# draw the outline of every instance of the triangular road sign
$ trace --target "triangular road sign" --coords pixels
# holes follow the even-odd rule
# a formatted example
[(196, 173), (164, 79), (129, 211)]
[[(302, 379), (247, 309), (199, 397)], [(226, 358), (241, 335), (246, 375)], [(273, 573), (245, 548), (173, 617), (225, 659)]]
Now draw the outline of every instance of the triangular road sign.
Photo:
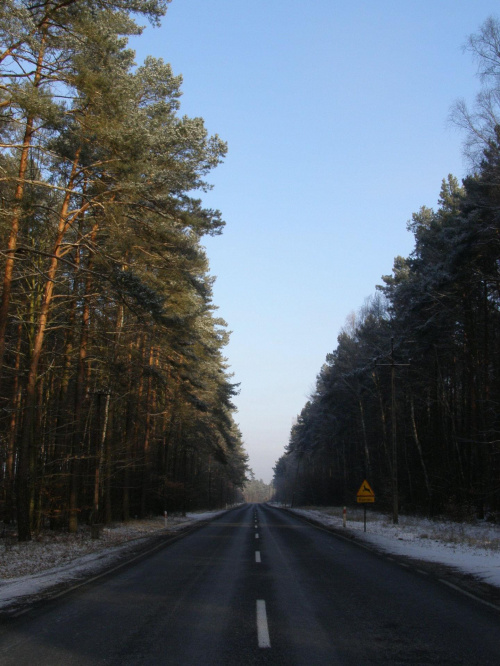
[(375, 495), (368, 481), (364, 480), (360, 488), (357, 493), (358, 501), (374, 501)]

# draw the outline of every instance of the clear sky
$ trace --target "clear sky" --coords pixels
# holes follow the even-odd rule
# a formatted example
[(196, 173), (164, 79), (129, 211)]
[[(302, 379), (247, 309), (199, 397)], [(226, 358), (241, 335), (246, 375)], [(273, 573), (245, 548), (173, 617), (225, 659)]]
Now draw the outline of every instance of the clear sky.
[(500, 16), (499, 0), (173, 0), (160, 28), (147, 28), (142, 37), (131, 41), (139, 64), (147, 54), (163, 58), (184, 78), (181, 114), (203, 117), (210, 134), (219, 134), (229, 145), (227, 160), (208, 178), (215, 188), (204, 199), (207, 206), (220, 209), (227, 224), (222, 236), (205, 241), (213, 276), (217, 276), (213, 299), (232, 334), (226, 354), (236, 382), (241, 382), (236, 415), (255, 476), (269, 483), (273, 466), (285, 448), (293, 422), (306, 402), (327, 354), (336, 347), (337, 337), (349, 314), (358, 310), (392, 268), (394, 256), (410, 254), (414, 241), (405, 224), (422, 205), (436, 207), (442, 179), (451, 173), (461, 179), (468, 169), (462, 157), (462, 134), (448, 122), (450, 107), (458, 97), (472, 102), (480, 86), (471, 55), (462, 51), (466, 39), (490, 15)]

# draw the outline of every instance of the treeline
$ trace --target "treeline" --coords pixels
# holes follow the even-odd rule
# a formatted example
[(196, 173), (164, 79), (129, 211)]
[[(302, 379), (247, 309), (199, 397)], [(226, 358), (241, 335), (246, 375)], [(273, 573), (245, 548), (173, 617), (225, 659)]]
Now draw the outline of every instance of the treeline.
[[(328, 356), (319, 374), (315, 390), (293, 426), (286, 452), (275, 465), (276, 500), (300, 504), (341, 504), (355, 501), (356, 493), (364, 478), (368, 479), (376, 495), (378, 508), (394, 509), (394, 497), (399, 498), (398, 510), (466, 516), (500, 515), (500, 129), (496, 121), (482, 126), (471, 139), (484, 138), (482, 158), (475, 171), (461, 186), (451, 175), (443, 182), (437, 211), (423, 207), (408, 224), (415, 237), (415, 247), (409, 258), (396, 257), (391, 275), (384, 276), (377, 293), (340, 333), (336, 350)], [(480, 73), (493, 82), (491, 90), (499, 92), (500, 56), (500, 23), (490, 19), (469, 43), (480, 63)], [(463, 118), (473, 126), (474, 117), (462, 106)]]
[(142, 66), (134, 67), (134, 53), (127, 48), (127, 36), (141, 34), (132, 16), (142, 16), (158, 24), (170, 0), (43, 0), (39, 3), (5, 0), (0, 6), (0, 129), (1, 267), (3, 279), (0, 309), (0, 519), (17, 526), (20, 540), (30, 540), (32, 531), (47, 525), (76, 531), (79, 522), (103, 522), (171, 510), (221, 506), (234, 501), (244, 483), (247, 458), (232, 415), (235, 390), (222, 352), (228, 337), (225, 323), (215, 316), (208, 265), (201, 238), (222, 232), (221, 213), (205, 208), (193, 192), (207, 190), (206, 175), (225, 156), (226, 146), (217, 136), (208, 136), (202, 119), (178, 116), (181, 81), (161, 59), (148, 58)]
[(273, 489), (272, 484), (267, 484), (261, 479), (256, 479), (251, 472), (250, 478), (245, 484), (243, 491), (243, 497), (246, 502), (251, 503), (262, 503), (270, 500), (273, 493)]

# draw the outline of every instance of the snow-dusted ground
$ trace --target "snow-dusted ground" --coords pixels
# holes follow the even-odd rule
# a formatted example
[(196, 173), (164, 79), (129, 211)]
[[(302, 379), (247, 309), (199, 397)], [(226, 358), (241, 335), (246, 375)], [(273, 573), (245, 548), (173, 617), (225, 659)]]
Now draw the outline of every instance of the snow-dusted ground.
[[(398, 555), (443, 564), (473, 575), (487, 583), (500, 588), (500, 526), (483, 521), (472, 523), (460, 523), (406, 516), (399, 516), (399, 525), (392, 524), (392, 517), (378, 513), (370, 507), (367, 510), (367, 530), (364, 534), (363, 508), (347, 509), (347, 523), (346, 532), (354, 533), (357, 540), (362, 540), (381, 550)], [(296, 513), (310, 518), (327, 526), (343, 529), (342, 507), (332, 508), (310, 507), (290, 510)]]
[(168, 518), (167, 528), (163, 517), (131, 521), (127, 523), (103, 528), (99, 539), (91, 539), (89, 527), (74, 535), (46, 532), (39, 535), (30, 542), (20, 543), (12, 539), (0, 538), (0, 610), (19, 606), (23, 599), (36, 597), (49, 589), (72, 581), (76, 582), (94, 576), (100, 571), (117, 563), (132, 549), (147, 543), (147, 539), (155, 535), (172, 534), (199, 521), (208, 520), (224, 512), (222, 510), (202, 513), (189, 513), (184, 517), (177, 516)]

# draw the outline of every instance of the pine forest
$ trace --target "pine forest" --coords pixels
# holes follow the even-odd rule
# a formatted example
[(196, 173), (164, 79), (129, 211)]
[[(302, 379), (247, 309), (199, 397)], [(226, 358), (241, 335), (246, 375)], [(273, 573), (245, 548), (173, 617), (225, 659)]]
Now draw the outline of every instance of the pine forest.
[[(272, 489), (251, 476), (232, 401), (238, 390), (223, 352), (230, 335), (212, 300), (213, 281), (202, 239), (223, 233), (222, 213), (204, 206), (202, 195), (211, 188), (207, 176), (224, 158), (228, 147), (217, 135), (209, 136), (202, 118), (181, 115), (181, 78), (164, 60), (150, 56), (138, 65), (127, 39), (141, 35), (140, 20), (158, 26), (171, 0), (2, 0), (0, 7), (0, 271), (0, 521), (17, 529), (19, 541), (28, 541), (42, 528), (76, 532), (80, 525), (101, 524), (175, 511), (222, 507), (244, 498), (263, 502)], [(412, 512), (459, 517), (500, 515), (500, 22), (489, 18), (467, 44), (478, 65), (483, 87), (472, 110), (459, 101), (453, 109), (453, 120), (466, 134), (465, 150), (472, 168), (461, 184), (452, 174), (443, 179), (437, 209), (422, 207), (407, 224), (415, 245), (409, 257), (397, 257), (375, 293), (345, 325), (317, 377), (316, 387), (292, 428), (288, 445), (274, 468), (274, 499), (289, 504), (346, 504), (352, 502), (363, 479), (369, 480), (381, 509)]]
[(139, 19), (158, 25), (170, 0), (43, 0), (39, 3), (5, 0), (0, 5), (0, 133), (1, 261), (2, 281), (0, 311), (0, 510), (5, 524), (17, 524), (19, 541), (27, 541), (43, 526), (75, 532), (79, 526), (202, 507), (218, 508), (236, 500), (245, 481), (247, 458), (233, 414), (232, 398), (237, 392), (222, 351), (229, 338), (225, 322), (217, 317), (203, 236), (220, 234), (224, 224), (219, 211), (205, 208), (198, 195), (210, 187), (205, 176), (223, 160), (227, 145), (217, 136), (208, 136), (203, 120), (180, 115), (181, 80), (163, 60), (149, 57), (137, 67), (127, 37), (140, 35)]

